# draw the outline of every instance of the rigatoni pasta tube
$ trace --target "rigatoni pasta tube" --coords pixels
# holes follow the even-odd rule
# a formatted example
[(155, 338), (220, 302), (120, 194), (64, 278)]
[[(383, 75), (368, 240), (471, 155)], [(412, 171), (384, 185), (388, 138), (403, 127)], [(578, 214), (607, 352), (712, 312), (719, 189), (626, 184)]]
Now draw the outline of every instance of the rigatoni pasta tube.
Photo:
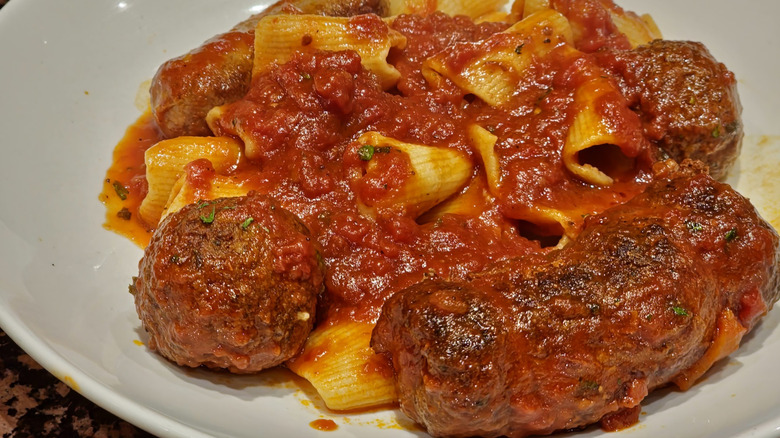
[(512, 97), (526, 70), (536, 59), (543, 57), (562, 44), (572, 43), (572, 34), (568, 21), (562, 14), (550, 9), (540, 11), (517, 23), (505, 31), (494, 35), (484, 41), (473, 43), (461, 43), (428, 59), (423, 63), (422, 74), (431, 85), (439, 86), (442, 78), (448, 79), (463, 90), (475, 95), (492, 106), (497, 106), (506, 102)]
[(438, 11), (443, 12), (451, 16), (458, 15), (465, 15), (473, 19), (499, 10), (506, 4), (507, 0), (390, 0), (387, 2), (388, 8), (388, 15), (393, 16), (404, 14), (409, 14), (428, 15)]
[(149, 191), (139, 207), (139, 214), (144, 221), (151, 225), (156, 225), (160, 219), (170, 197), (172, 189), (181, 176), (185, 173), (185, 165), (193, 161), (204, 158), (209, 160), (217, 173), (223, 173), (238, 165), (241, 158), (241, 144), (236, 140), (226, 137), (191, 137), (185, 136), (161, 141), (145, 151), (144, 160), (146, 167), (146, 177)]
[(404, 211), (408, 216), (416, 217), (449, 197), (465, 186), (473, 172), (473, 165), (470, 159), (465, 153), (451, 148), (428, 146), (402, 142), (372, 131), (362, 134), (356, 142), (356, 148), (346, 152), (360, 155), (359, 167), (352, 170), (352, 183), (357, 195), (359, 205), (365, 214), (372, 215), (376, 208), (384, 207)]
[(649, 43), (654, 40), (663, 38), (661, 33), (651, 16), (647, 14), (640, 16), (633, 12), (611, 8), (609, 13), (613, 23), (619, 31), (626, 35), (632, 48)]
[(389, 404), (397, 401), (392, 369), (388, 365), (385, 358), (377, 355), (369, 345), (374, 324), (349, 321), (341, 321), (334, 325), (315, 328), (309, 336), (300, 355), (286, 364), (295, 373), (309, 381), (323, 399), (328, 408), (336, 410), (358, 409)]
[(250, 190), (232, 177), (219, 175), (215, 175), (208, 182), (208, 187), (203, 187), (199, 186), (190, 179), (186, 173), (181, 176), (172, 189), (170, 197), (166, 206), (162, 214), (161, 221), (168, 215), (176, 212), (185, 206), (200, 201), (205, 201), (228, 197), (237, 197), (247, 195)]
[(364, 15), (352, 17), (330, 17), (315, 15), (277, 15), (265, 17), (258, 22), (255, 34), (255, 52), (253, 70), (253, 77), (266, 71), (274, 65), (287, 62), (295, 52), (303, 50), (325, 50), (329, 51), (354, 50), (360, 55), (363, 67), (377, 75), (385, 89), (392, 87), (400, 77), (400, 73), (386, 61), (390, 47), (405, 48), (406, 38), (398, 32), (389, 28), (385, 22), (375, 15)]
[(490, 194), (487, 187), (484, 174), (479, 172), (471, 181), (465, 190), (452, 196), (426, 212), (416, 220), (420, 223), (426, 223), (433, 222), (447, 214), (451, 214), (472, 217), (477, 217), (492, 206), (494, 199)]
[(468, 127), (468, 133), (472, 144), (479, 154), (482, 160), (488, 184), (491, 194), (497, 197), (501, 181), (501, 170), (498, 156), (495, 150), (495, 145), (498, 138), (487, 130), (476, 124), (473, 124)]
[(607, 96), (618, 92), (613, 84), (605, 76), (595, 76), (579, 87), (575, 92), (573, 106), (575, 110), (572, 124), (568, 132), (562, 153), (563, 162), (567, 169), (585, 182), (601, 186), (610, 186), (614, 179), (595, 166), (581, 160), (580, 154), (587, 149), (602, 145), (613, 145), (621, 147), (626, 140), (624, 129), (617, 128), (614, 120), (610, 120), (606, 115), (599, 111), (598, 104)]

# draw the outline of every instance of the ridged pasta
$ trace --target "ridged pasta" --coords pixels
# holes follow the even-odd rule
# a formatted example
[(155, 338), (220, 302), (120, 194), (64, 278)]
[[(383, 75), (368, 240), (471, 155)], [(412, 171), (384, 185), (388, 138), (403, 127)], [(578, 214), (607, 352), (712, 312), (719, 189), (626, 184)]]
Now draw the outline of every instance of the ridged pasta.
[(506, 4), (507, 0), (390, 0), (387, 2), (388, 8), (388, 14), (392, 16), (403, 14), (410, 14), (427, 15), (439, 10), (449, 15), (465, 15), (471, 18), (475, 18), (500, 10)]
[(208, 159), (217, 173), (223, 173), (238, 165), (241, 158), (241, 144), (232, 138), (224, 137), (192, 137), (185, 136), (161, 141), (145, 151), (144, 161), (146, 166), (146, 177), (148, 185), (148, 191), (139, 208), (139, 213), (142, 219), (149, 224), (154, 225), (158, 223), (170, 198), (173, 187), (185, 172), (186, 164), (201, 158)]
[[(413, 217), (418, 216), (455, 193), (464, 186), (473, 173), (473, 164), (465, 153), (448, 148), (405, 143), (372, 131), (362, 134), (357, 141), (359, 145), (370, 145), (375, 149), (388, 148), (389, 153), (399, 152), (406, 154), (410, 163), (411, 174), (406, 178), (400, 191), (388, 192), (387, 196), (375, 202), (371, 202), (358, 196), (358, 201), (363, 207), (364, 212), (370, 215), (372, 210), (377, 207), (391, 207), (405, 210), (407, 214)], [(367, 161), (364, 169), (365, 175), (360, 175), (358, 179), (377, 171), (377, 160), (383, 159), (382, 154), (375, 154), (373, 158)]]
[(422, 74), (431, 85), (438, 86), (442, 77), (450, 80), (463, 90), (473, 94), (492, 106), (497, 106), (509, 100), (512, 96), (525, 71), (534, 60), (547, 54), (562, 43), (572, 43), (572, 34), (568, 21), (561, 13), (549, 9), (540, 11), (517, 23), (505, 31), (494, 35), (481, 43), (465, 43), (428, 59), (423, 63)]
[[(567, 210), (541, 206), (536, 206), (527, 220), (544, 229), (544, 228), (552, 230), (558, 227), (562, 235), (561, 240), (557, 243), (560, 248), (576, 237), (579, 231), (576, 224), (580, 222), (582, 212), (575, 209)], [(551, 234), (558, 234), (552, 231)]]
[(613, 183), (613, 179), (599, 169), (587, 163), (581, 163), (579, 155), (582, 151), (595, 146), (604, 145), (620, 145), (623, 140), (617, 135), (618, 131), (597, 111), (596, 103), (602, 95), (616, 91), (614, 87), (606, 77), (595, 77), (579, 87), (575, 93), (574, 104), (576, 111), (563, 148), (562, 155), (564, 164), (568, 170), (579, 177), (582, 181), (601, 186), (608, 186)]
[(292, 371), (310, 382), (323, 399), (328, 408), (336, 410), (357, 409), (389, 404), (398, 401), (392, 371), (384, 358), (376, 354), (369, 345), (374, 324), (349, 321), (343, 321), (334, 325), (315, 328), (308, 338), (300, 355), (287, 364)]
[(434, 207), (426, 212), (417, 219), (419, 223), (426, 223), (433, 222), (446, 214), (453, 214), (471, 217), (477, 217), (489, 207), (493, 202), (493, 198), (487, 189), (484, 175), (480, 173), (472, 179), (465, 191), (454, 195)]
[(253, 68), (253, 77), (266, 71), (274, 65), (287, 62), (295, 52), (303, 50), (325, 50), (329, 51), (354, 50), (360, 55), (362, 65), (368, 70), (376, 74), (385, 89), (392, 87), (400, 78), (400, 74), (386, 59), (391, 47), (404, 48), (406, 44), (406, 38), (398, 32), (391, 29), (377, 16), (363, 16), (364, 20), (372, 22), (370, 29), (366, 30), (363, 22), (356, 21), (357, 17), (334, 17), (314, 15), (275, 15), (265, 17), (258, 22), (255, 33), (255, 52)]
[(200, 200), (204, 201), (227, 197), (234, 197), (245, 196), (250, 190), (229, 176), (215, 175), (209, 182), (208, 187), (194, 186), (185, 173), (177, 181), (173, 187), (169, 199), (165, 208), (162, 213), (161, 220), (170, 214), (177, 212), (186, 205), (198, 202)]
[(651, 16), (647, 14), (641, 16), (629, 11), (617, 11), (610, 9), (609, 13), (613, 22), (619, 31), (625, 34), (633, 48), (650, 42), (654, 40), (663, 38), (661, 33)]
[(526, 18), (535, 13), (543, 10), (552, 8), (550, 0), (525, 0), (522, 11), (523, 11), (522, 17)]
[(490, 193), (497, 197), (501, 181), (501, 171), (498, 156), (494, 149), (497, 137), (484, 128), (475, 124), (468, 126), (468, 131), (471, 142), (480, 156), (482, 160)]

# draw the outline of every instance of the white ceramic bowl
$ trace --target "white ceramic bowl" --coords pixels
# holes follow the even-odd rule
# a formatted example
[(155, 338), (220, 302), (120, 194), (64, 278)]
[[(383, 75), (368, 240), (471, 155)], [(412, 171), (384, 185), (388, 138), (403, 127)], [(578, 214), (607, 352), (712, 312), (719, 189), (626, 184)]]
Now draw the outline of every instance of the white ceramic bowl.
[[(247, 0), (72, 0), (66, 1), (12, 0), (0, 13), (0, 318), (2, 328), (48, 370), (103, 407), (153, 433), (166, 436), (312, 436), (324, 433), (309, 427), (310, 420), (332, 418), (340, 428), (327, 436), (426, 436), (395, 410), (341, 415), (325, 411), (309, 387), (281, 372), (242, 377), (180, 369), (133, 342), (143, 337), (127, 287), (142, 251), (129, 241), (102, 228), (104, 209), (97, 197), (115, 144), (139, 114), (133, 102), (139, 85), (151, 77), (159, 64), (196, 46), (209, 37), (227, 29), (264, 5)], [(668, 38), (703, 40), (717, 57), (737, 73), (743, 103), (746, 132), (745, 152), (731, 183), (754, 200), (767, 219), (780, 226), (778, 165), (780, 161), (780, 87), (778, 83), (780, 35), (776, 22), (780, 9), (777, 0), (728, 1), (724, 0), (623, 0), (621, 4), (633, 10), (652, 13)], [(649, 396), (639, 425), (615, 435), (635, 438), (656, 436), (775, 437), (780, 426), (780, 382), (774, 377), (780, 357), (780, 310), (772, 312), (731, 358), (716, 365), (704, 380), (686, 393), (667, 391)], [(593, 428), (576, 436), (601, 436), (603, 432)]]

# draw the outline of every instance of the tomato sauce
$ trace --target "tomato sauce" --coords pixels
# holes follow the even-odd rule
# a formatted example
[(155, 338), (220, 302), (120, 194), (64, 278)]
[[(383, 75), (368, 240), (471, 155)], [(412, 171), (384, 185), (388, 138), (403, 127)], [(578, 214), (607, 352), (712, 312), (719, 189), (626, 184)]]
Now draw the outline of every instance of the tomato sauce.
[[(320, 323), (345, 319), (374, 322), (384, 301), (395, 292), (429, 277), (458, 280), (495, 262), (552, 251), (545, 238), (562, 231), (536, 222), (530, 213), (535, 207), (566, 208), (577, 212), (569, 227), (577, 231), (586, 215), (623, 202), (640, 192), (649, 179), (649, 147), (637, 133), (626, 148), (606, 148), (605, 158), (587, 158), (597, 165), (610, 168), (616, 183), (609, 187), (596, 187), (583, 182), (565, 169), (560, 154), (571, 119), (574, 90), (593, 75), (603, 74), (584, 53), (578, 56), (550, 56), (532, 71), (508, 104), (492, 108), (447, 81), (433, 89), (419, 73), (423, 60), (455, 43), (474, 46), (508, 26), (500, 23), (475, 24), (463, 17), (451, 18), (439, 13), (427, 17), (401, 16), (391, 26), (408, 38), (405, 50), (393, 50), (388, 59), (403, 75), (395, 88), (383, 91), (376, 76), (363, 69), (355, 51), (298, 53), (291, 61), (256, 78), (245, 98), (225, 107), (211, 127), (215, 134), (243, 139), (246, 157), (234, 174), (255, 190), (269, 194), (306, 224), (319, 243), (327, 271)], [(381, 202), (402, 184), (411, 169), (403, 154), (374, 154), (379, 171), (364, 179), (357, 138), (364, 132), (375, 131), (402, 142), (451, 148), (465, 153), (474, 166), (472, 179), (459, 194), (474, 186), (484, 187), (485, 173), (465, 129), (473, 122), (493, 132), (499, 139), (495, 147), (501, 167), (503, 185), (494, 198), (484, 190), (474, 190), (467, 209), (458, 214), (429, 214), (417, 217)], [(145, 114), (119, 143), (101, 198), (107, 205), (107, 227), (145, 245), (152, 227), (138, 219), (137, 208), (146, 191), (142, 153), (161, 137)], [(615, 128), (632, 136), (640, 129), (629, 115), (620, 113), (622, 96), (617, 95), (601, 103), (599, 110), (617, 121)], [(112, 184), (119, 181), (127, 190), (126, 199), (118, 201)], [(360, 208), (360, 202), (381, 205), (368, 214)], [(115, 215), (123, 207), (131, 213), (129, 219), (120, 219)], [(368, 35), (376, 23), (369, 21), (359, 23)]]
[(123, 137), (114, 149), (112, 164), (107, 171), (99, 198), (106, 207), (106, 221), (104, 227), (126, 237), (141, 247), (146, 247), (151, 237), (153, 228), (142, 221), (138, 214), (138, 209), (147, 192), (145, 173), (144, 155), (145, 151), (163, 138), (153, 119), (151, 112), (146, 112), (136, 122), (127, 129)]

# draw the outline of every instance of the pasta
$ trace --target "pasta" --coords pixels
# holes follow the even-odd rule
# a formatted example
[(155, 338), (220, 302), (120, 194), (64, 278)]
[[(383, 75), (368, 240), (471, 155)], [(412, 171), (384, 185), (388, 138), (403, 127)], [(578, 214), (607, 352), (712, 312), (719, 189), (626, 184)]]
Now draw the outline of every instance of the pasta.
[[(623, 10), (609, 0), (593, 0), (607, 21), (588, 23), (565, 7), (581, 5), (579, 1), (516, 0), (506, 13), (503, 0), (391, 0), (382, 4), (384, 19), (371, 13), (346, 17), (285, 13), (261, 17), (255, 27), (251, 82), (244, 98), (212, 107), (204, 120), (215, 136), (162, 139), (145, 151), (143, 173), (149, 192), (133, 194), (140, 218), (150, 229), (188, 205), (257, 192), (276, 200), (311, 236), (318, 248), (314, 265), (324, 266), (324, 286), (315, 326), (299, 355), (285, 365), (311, 383), (331, 410), (348, 410), (387, 405), (399, 401), (391, 365), (371, 346), (372, 332), (385, 302), (396, 293), (429, 278), (462, 281), (492, 266), (524, 257), (543, 258), (572, 244), (583, 230), (587, 217), (627, 201), (646, 189), (659, 160), (638, 112), (619, 85), (619, 78), (591, 52), (641, 46), (662, 37), (651, 17)], [(678, 386), (687, 387), (717, 360), (735, 350), (743, 333), (733, 314), (721, 314), (717, 328), (737, 342), (712, 345), (699, 364), (678, 378)], [(594, 40), (586, 24), (602, 27), (612, 33)], [(235, 230), (247, 230), (256, 218), (248, 217)], [(300, 278), (315, 274), (295, 271)], [(296, 259), (283, 253), (278, 260)], [(270, 240), (278, 237), (266, 227)]]
[(339, 324), (315, 329), (309, 337), (300, 356), (287, 364), (292, 371), (305, 378), (315, 387), (329, 409), (340, 410), (359, 409), (393, 403), (397, 398), (391, 371), (387, 369), (382, 359), (375, 354), (369, 344), (374, 325), (360, 322), (344, 322)]
[(333, 51), (349, 49), (357, 51), (360, 55), (363, 66), (378, 75), (384, 88), (392, 87), (400, 76), (399, 72), (386, 62), (390, 48), (403, 48), (407, 42), (403, 36), (389, 28), (377, 18), (365, 17), (345, 18), (314, 15), (273, 15), (259, 20), (255, 34), (255, 51), (253, 75), (257, 75), (269, 69), (272, 64), (279, 64), (288, 61), (293, 53), (300, 50), (328, 50)]
[(225, 172), (238, 165), (241, 155), (242, 145), (233, 139), (222, 137), (180, 137), (173, 139), (161, 141), (146, 151), (144, 160), (146, 167), (146, 179), (148, 183), (148, 193), (141, 204), (138, 212), (144, 220), (150, 223), (157, 223), (161, 217), (169, 201), (173, 188), (184, 173), (186, 164), (199, 159), (208, 159), (218, 173)]
[[(378, 207), (391, 207), (401, 209), (411, 216), (416, 217), (438, 204), (464, 186), (471, 175), (473, 167), (469, 159), (463, 154), (451, 149), (406, 143), (383, 136), (376, 132), (366, 132), (357, 139), (361, 161), (365, 161), (365, 166), (358, 170), (353, 180), (358, 196), (358, 202), (364, 212), (368, 212)], [(382, 161), (392, 161), (393, 155), (403, 154), (402, 161), (408, 161), (408, 170), (398, 176), (393, 187), (368, 192), (366, 180), (373, 178), (377, 173), (390, 171), (390, 167), (381, 165)]]
[(562, 154), (565, 165), (572, 173), (580, 177), (583, 181), (602, 186), (607, 186), (613, 184), (613, 179), (602, 171), (590, 164), (579, 162), (579, 154), (591, 147), (602, 145), (621, 145), (625, 139), (621, 137), (621, 132), (599, 113), (595, 104), (607, 93), (619, 94), (608, 80), (599, 76), (592, 79), (577, 90), (574, 97), (575, 115)]
[(490, 0), (486, 1), (470, 0), (392, 0), (388, 2), (389, 15), (393, 16), (403, 14), (414, 14), (427, 15), (437, 11), (452, 15), (462, 14), (472, 18), (477, 18), (498, 10), (506, 3), (506, 0)]
[[(448, 79), (462, 89), (475, 95), (489, 104), (496, 106), (508, 101), (515, 92), (516, 84), (522, 81), (522, 77), (534, 59), (545, 56), (560, 44), (572, 41), (571, 32), (567, 21), (563, 15), (551, 9), (547, 9), (520, 21), (505, 31), (484, 42), (485, 50), (474, 50), (473, 43), (471, 50), (464, 45), (450, 52), (443, 52), (425, 61), (422, 71), (423, 76), (433, 85), (441, 84), (442, 78)], [(466, 55), (462, 52), (469, 54), (468, 59), (465, 63), (463, 59)]]
[(499, 159), (494, 149), (497, 137), (485, 129), (477, 125), (471, 125), (468, 131), (470, 138), (481, 158), (485, 170), (488, 186), (494, 195), (498, 194), (500, 186), (501, 178)]

